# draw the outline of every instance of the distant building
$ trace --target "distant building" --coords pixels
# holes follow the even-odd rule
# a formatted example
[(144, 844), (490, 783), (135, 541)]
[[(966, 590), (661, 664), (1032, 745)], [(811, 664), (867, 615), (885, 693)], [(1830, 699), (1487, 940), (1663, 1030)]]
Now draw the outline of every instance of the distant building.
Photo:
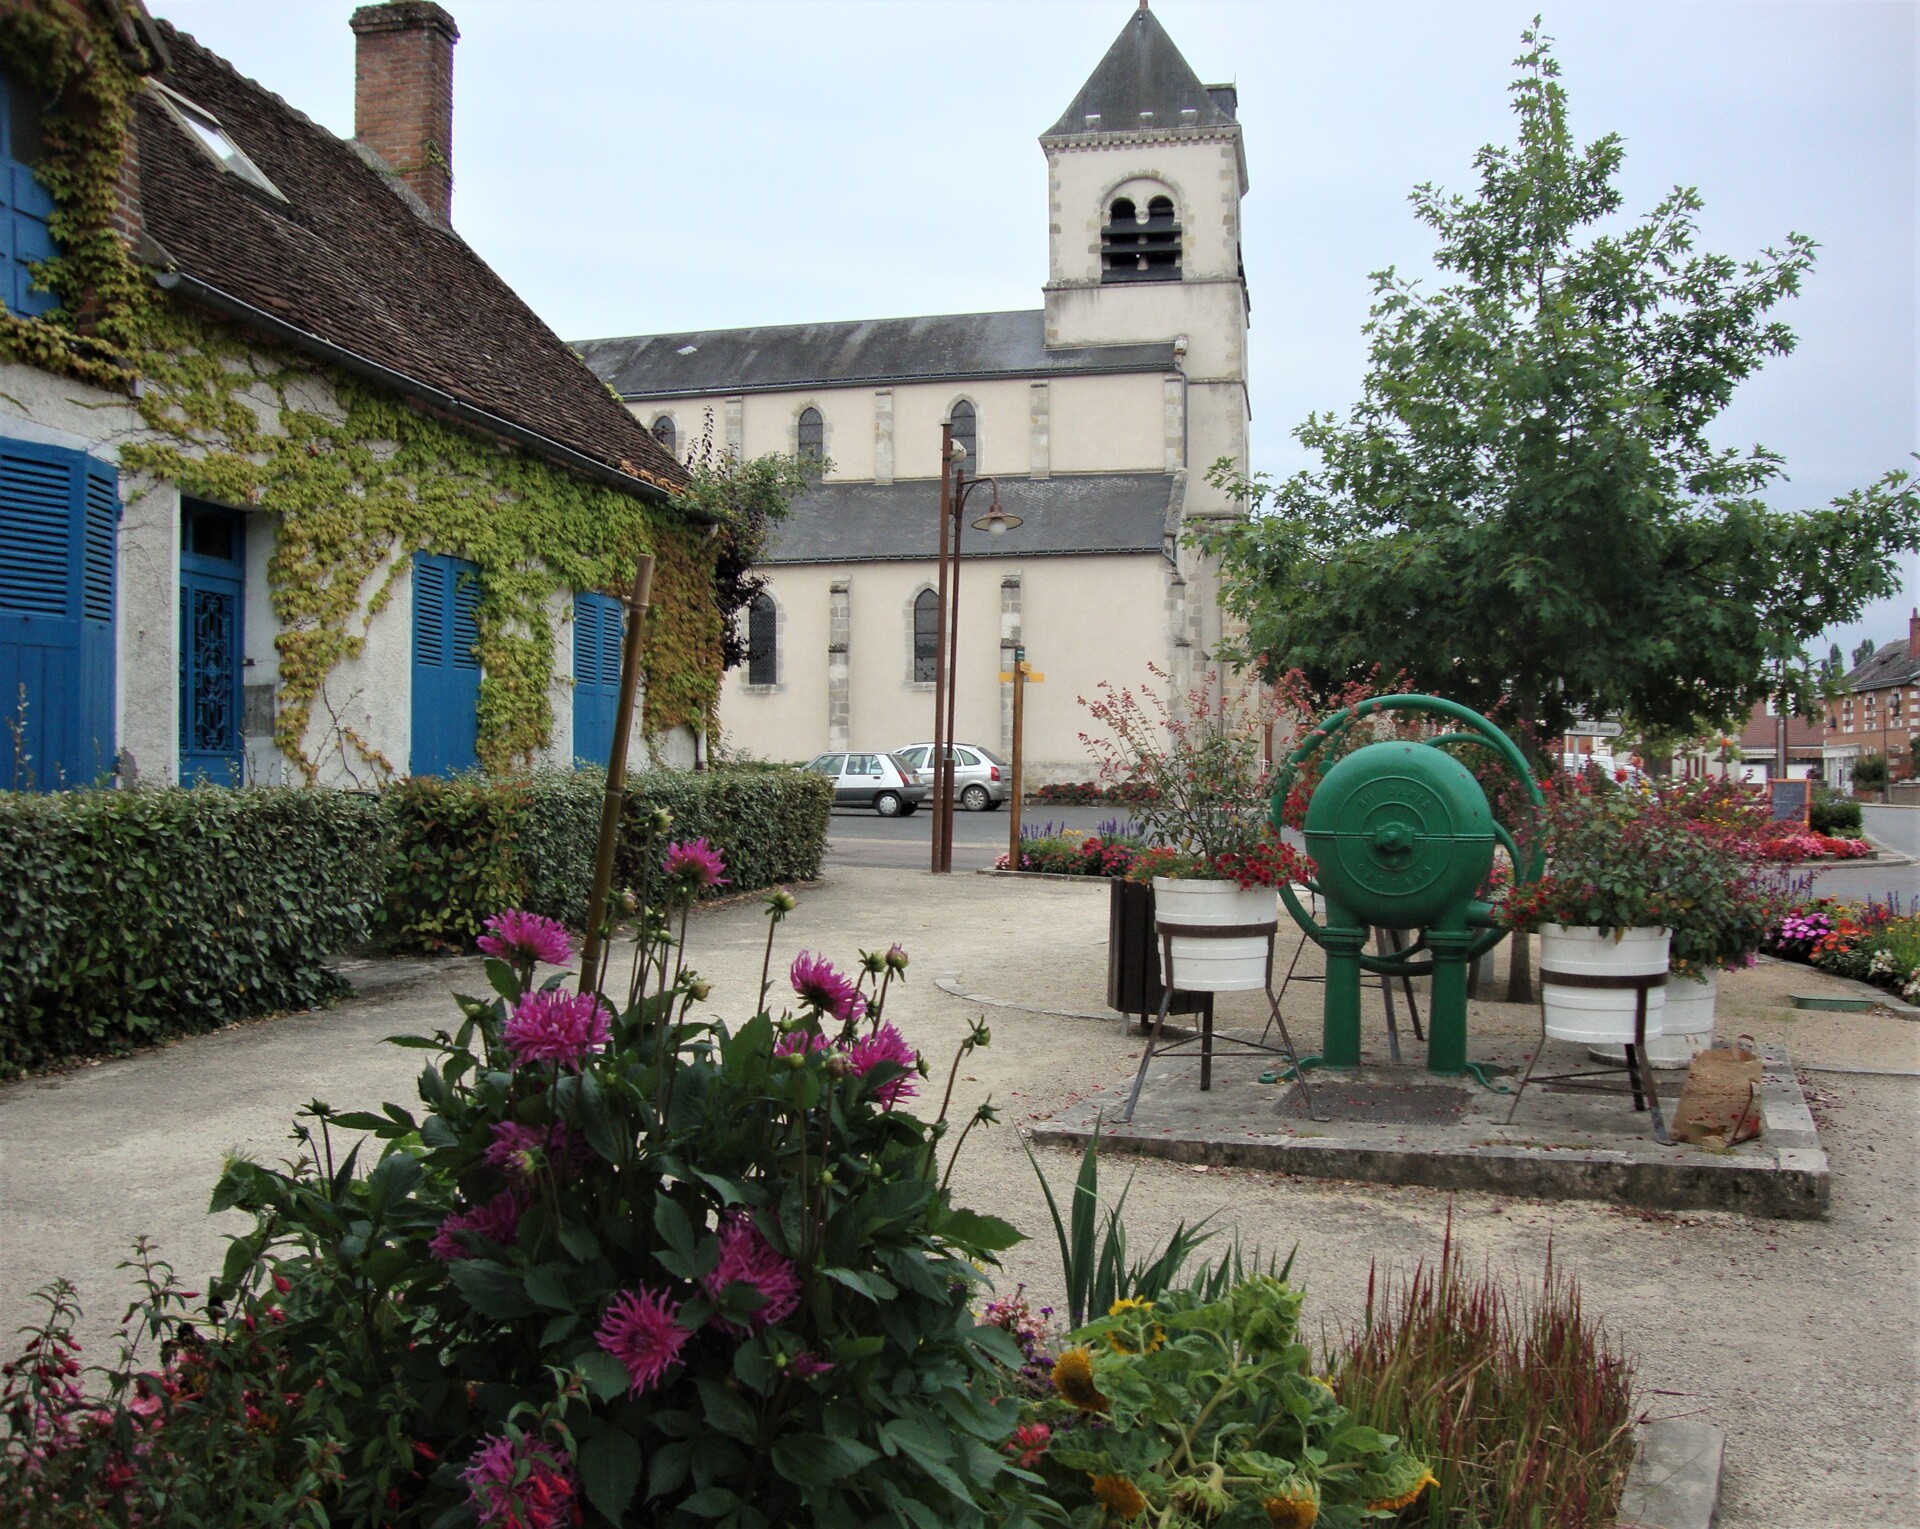
[[(712, 420), (719, 447), (747, 456), (786, 451), (831, 462), (818, 485), (797, 503), (762, 569), (769, 586), (746, 617), (749, 661), (726, 678), (719, 715), (730, 741), (759, 755), (794, 759), (833, 749), (898, 747), (931, 737), (935, 670), (937, 475), (942, 423), (966, 446), (969, 473), (995, 476), (1002, 505), (1024, 523), (996, 539), (965, 531), (955, 737), (1000, 748), (1010, 741), (1012, 685), (1001, 682), (1017, 645), (1047, 678), (1025, 711), (1030, 781), (1087, 777), (1093, 766), (1078, 735), (1087, 722), (1073, 699), (1102, 681), (1149, 686), (1151, 663), (1182, 687), (1198, 678), (1221, 635), (1216, 568), (1181, 541), (1193, 526), (1239, 513), (1203, 476), (1215, 459), (1247, 464), (1247, 304), (1239, 204), (1249, 186), (1234, 86), (1204, 84), (1142, 3), (1070, 105), (1039, 140), (1048, 165), (1049, 268), (1040, 309), (601, 339), (576, 348), (663, 444), (684, 454)], [(969, 522), (987, 508), (985, 486), (968, 503)]]
[(1910, 763), (1910, 741), (1920, 734), (1920, 609), (1911, 614), (1906, 638), (1884, 645), (1844, 677), (1842, 695), (1827, 704), (1822, 750), (1828, 780), (1838, 783), (1848, 781), (1853, 761), (1865, 755), (1885, 755), (1895, 775), (1905, 774)]

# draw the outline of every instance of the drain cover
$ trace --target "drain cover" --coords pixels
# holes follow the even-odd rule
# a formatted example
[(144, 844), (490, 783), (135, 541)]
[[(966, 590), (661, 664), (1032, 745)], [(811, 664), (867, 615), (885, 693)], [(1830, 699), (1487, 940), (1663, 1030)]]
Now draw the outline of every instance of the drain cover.
[[(1421, 1084), (1379, 1084), (1337, 1081), (1322, 1076), (1310, 1078), (1314, 1116), (1339, 1122), (1397, 1124), (1448, 1124), (1460, 1118), (1470, 1102), (1470, 1092), (1459, 1088)], [(1309, 1115), (1297, 1089), (1288, 1089), (1279, 1112), (1288, 1118), (1305, 1118)]]

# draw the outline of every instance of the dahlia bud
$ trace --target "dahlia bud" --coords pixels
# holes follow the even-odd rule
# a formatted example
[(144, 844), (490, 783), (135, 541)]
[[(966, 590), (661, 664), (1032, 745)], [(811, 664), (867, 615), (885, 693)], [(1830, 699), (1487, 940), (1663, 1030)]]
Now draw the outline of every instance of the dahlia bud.
[(895, 972), (904, 972), (910, 964), (908, 954), (900, 944), (896, 943), (891, 945), (885, 957), (885, 964)]
[(825, 1071), (834, 1079), (843, 1079), (852, 1073), (852, 1065), (845, 1053), (836, 1052), (829, 1056), (825, 1064)]
[(886, 964), (885, 958), (881, 955), (876, 953), (863, 951), (861, 955), (861, 965), (863, 970), (869, 974), (877, 975), (884, 971)]
[(770, 912), (776, 912), (782, 914), (791, 913), (797, 906), (797, 901), (791, 892), (785, 888), (777, 888), (766, 897), (765, 903)]
[(674, 820), (673, 815), (670, 810), (662, 806), (657, 806), (652, 809), (650, 821), (652, 830), (656, 835), (662, 835), (666, 833), (672, 828)]
[(705, 979), (695, 978), (689, 983), (687, 991), (690, 997), (697, 1002), (706, 1002), (710, 996), (712, 989), (711, 983)]

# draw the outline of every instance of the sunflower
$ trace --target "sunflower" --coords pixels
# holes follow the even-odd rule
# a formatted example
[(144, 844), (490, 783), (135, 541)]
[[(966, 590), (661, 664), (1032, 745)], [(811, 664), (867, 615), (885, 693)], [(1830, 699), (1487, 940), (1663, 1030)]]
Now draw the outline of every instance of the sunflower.
[[(1109, 1310), (1109, 1316), (1119, 1316), (1129, 1314), (1138, 1314), (1143, 1317), (1154, 1310), (1154, 1302), (1135, 1298), (1122, 1298), (1113, 1302)], [(1140, 1352), (1126, 1336), (1116, 1332), (1108, 1334), (1109, 1345), (1118, 1353), (1133, 1354)], [(1155, 1322), (1146, 1341), (1144, 1352), (1151, 1354), (1163, 1345), (1165, 1336), (1164, 1329)]]
[(1054, 1365), (1051, 1378), (1058, 1394), (1074, 1406), (1089, 1412), (1104, 1411), (1108, 1405), (1107, 1399), (1098, 1389), (1094, 1382), (1090, 1352), (1084, 1347), (1076, 1347), (1062, 1353)]
[(1423, 1470), (1420, 1476), (1409, 1489), (1395, 1496), (1368, 1503), (1369, 1511), (1394, 1511), (1412, 1504), (1429, 1485), (1438, 1485), (1437, 1478), (1428, 1470)]
[(1318, 1500), (1311, 1496), (1275, 1496), (1263, 1500), (1261, 1506), (1267, 1514), (1270, 1523), (1278, 1529), (1311, 1529), (1318, 1517)]
[(1110, 1514), (1123, 1520), (1130, 1520), (1144, 1513), (1148, 1505), (1137, 1487), (1127, 1477), (1120, 1475), (1091, 1476), (1091, 1493), (1095, 1500), (1106, 1508)]

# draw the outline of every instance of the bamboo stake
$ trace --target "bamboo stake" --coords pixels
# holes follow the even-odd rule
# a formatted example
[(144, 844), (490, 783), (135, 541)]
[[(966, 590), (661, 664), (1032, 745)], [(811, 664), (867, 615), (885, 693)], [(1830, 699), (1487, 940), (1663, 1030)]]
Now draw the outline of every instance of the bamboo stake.
[(639, 684), (645, 619), (649, 606), (654, 557), (647, 553), (638, 557), (633, 585), (626, 604), (627, 620), (623, 644), (614, 730), (581, 960), (580, 993), (594, 990), (611, 884), (619, 829), (624, 803), (629, 738)]

